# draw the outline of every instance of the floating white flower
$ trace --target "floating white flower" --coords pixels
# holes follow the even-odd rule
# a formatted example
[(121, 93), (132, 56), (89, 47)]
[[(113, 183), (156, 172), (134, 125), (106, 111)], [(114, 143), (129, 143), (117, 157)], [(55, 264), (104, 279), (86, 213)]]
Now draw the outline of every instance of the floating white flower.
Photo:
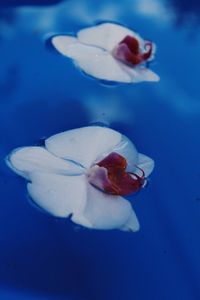
[(16, 149), (11, 153), (7, 159), (7, 163), (12, 170), (29, 181), (27, 186), (29, 194), (36, 204), (54, 216), (63, 218), (71, 216), (71, 220), (76, 223), (89, 228), (98, 229), (116, 229), (136, 231), (139, 229), (139, 223), (130, 203), (121, 196), (137, 191), (144, 185), (144, 178), (148, 176), (153, 170), (154, 164), (153, 160), (142, 154), (138, 153), (135, 147), (129, 139), (117, 132), (111, 129), (97, 126), (90, 126), (71, 130), (57, 134), (49, 138), (45, 142), (45, 147), (25, 147)]
[(68, 35), (60, 35), (54, 36), (51, 40), (55, 48), (62, 54), (74, 60), (75, 63), (87, 74), (101, 80), (129, 83), (134, 83), (144, 81), (158, 81), (159, 77), (152, 71), (145, 67), (144, 63), (153, 59), (155, 50), (155, 46), (152, 42), (143, 40), (140, 36), (130, 29), (114, 23), (102, 23), (102, 24), (80, 30), (75, 37)]

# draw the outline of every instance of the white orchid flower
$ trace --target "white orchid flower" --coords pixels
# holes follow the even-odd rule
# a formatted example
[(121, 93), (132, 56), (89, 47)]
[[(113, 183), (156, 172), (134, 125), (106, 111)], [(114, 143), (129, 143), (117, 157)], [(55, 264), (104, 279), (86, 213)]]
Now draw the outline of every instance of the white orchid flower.
[(7, 159), (8, 166), (15, 172), (29, 181), (27, 187), (29, 194), (35, 203), (46, 211), (54, 216), (64, 218), (71, 217), (72, 221), (83, 226), (94, 229), (113, 229), (117, 228), (126, 231), (137, 231), (139, 228), (139, 223), (130, 203), (123, 196), (139, 190), (144, 184), (144, 179), (152, 172), (154, 165), (153, 160), (142, 154), (138, 153), (135, 147), (130, 140), (118, 132), (108, 128), (97, 126), (90, 126), (63, 132), (52, 136), (45, 141), (45, 147), (25, 147), (16, 149), (11, 153)]
[(134, 83), (144, 81), (159, 81), (159, 76), (149, 69), (145, 67), (144, 63), (153, 59), (155, 50), (155, 46), (152, 42), (143, 40), (140, 36), (130, 29), (114, 23), (101, 23), (103, 24), (83, 29), (78, 32), (76, 37), (68, 35), (59, 35), (52, 37), (51, 41), (54, 47), (62, 54), (74, 60), (75, 64), (79, 66), (86, 74), (98, 79), (108, 81), (128, 83)]

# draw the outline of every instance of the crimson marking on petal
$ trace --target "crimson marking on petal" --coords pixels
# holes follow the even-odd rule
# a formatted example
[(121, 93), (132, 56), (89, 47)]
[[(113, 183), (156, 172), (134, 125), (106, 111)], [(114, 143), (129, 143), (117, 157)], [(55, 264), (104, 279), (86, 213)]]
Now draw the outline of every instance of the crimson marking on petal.
[(145, 43), (145, 48), (146, 52), (142, 52), (139, 46), (139, 41), (134, 37), (128, 35), (114, 48), (113, 52), (113, 56), (117, 59), (127, 64), (133, 65), (137, 65), (147, 60), (151, 57), (153, 48), (152, 43), (148, 41), (148, 42)]
[(137, 39), (131, 36), (129, 36), (127, 35), (119, 44), (119, 45), (122, 44), (126, 44), (128, 48), (129, 48), (133, 55), (134, 54), (136, 55), (139, 54), (139, 43)]
[(113, 152), (106, 157), (101, 161), (96, 164), (100, 169), (104, 169), (107, 173), (105, 178), (105, 172), (104, 174), (104, 178), (100, 186), (99, 181), (100, 179), (97, 172), (96, 174), (97, 180), (93, 180), (92, 184), (95, 185), (95, 182), (95, 181), (99, 183), (96, 186), (99, 188), (103, 187), (103, 191), (110, 194), (115, 195), (122, 195), (120, 196), (128, 195), (132, 193), (140, 190), (144, 184), (145, 180), (145, 175), (143, 170), (136, 166), (140, 170), (142, 174), (141, 176), (135, 173), (126, 172), (127, 162), (125, 158), (117, 153)]

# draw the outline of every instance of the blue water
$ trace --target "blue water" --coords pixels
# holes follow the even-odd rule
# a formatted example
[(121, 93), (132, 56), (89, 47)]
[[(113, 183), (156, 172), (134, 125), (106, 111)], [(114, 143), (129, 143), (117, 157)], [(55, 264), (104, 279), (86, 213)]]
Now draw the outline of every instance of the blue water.
[[(0, 299), (28, 299), (111, 300), (200, 300), (200, 235), (200, 167), (199, 163), (200, 143), (200, 102), (199, 63), (200, 43), (199, 24), (200, 8), (197, 1), (121, 0), (94, 1), (90, 0), (46, 1), (8, 1), (0, 1), (0, 115), (0, 189), (1, 193), (0, 210)], [(4, 163), (5, 156), (13, 149), (20, 146), (36, 145), (44, 138), (61, 131), (88, 125), (95, 121), (101, 120), (103, 114), (108, 125), (130, 137), (140, 151), (154, 158), (156, 165), (148, 187), (131, 199), (142, 227), (138, 233), (126, 233), (118, 231), (91, 231), (77, 227), (68, 220), (58, 220), (33, 208), (29, 203), (24, 180), (10, 171)], [(150, 67), (161, 76), (160, 83), (144, 83), (128, 85), (106, 86), (82, 74), (68, 59), (51, 51), (46, 47), (45, 42), (49, 35), (64, 32), (74, 32), (95, 22), (104, 20), (115, 21), (126, 25), (158, 44), (156, 58)]]

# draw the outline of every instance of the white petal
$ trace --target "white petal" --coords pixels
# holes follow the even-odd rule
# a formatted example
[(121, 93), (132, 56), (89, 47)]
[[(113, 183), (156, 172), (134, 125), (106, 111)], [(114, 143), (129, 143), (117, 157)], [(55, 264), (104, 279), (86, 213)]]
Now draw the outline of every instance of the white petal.
[[(122, 83), (129, 83), (131, 82), (131, 78), (129, 74), (122, 68), (122, 63), (114, 58), (112, 55), (107, 52), (104, 52), (94, 47), (89, 47), (83, 46), (86, 48), (82, 50), (82, 54), (80, 51), (80, 57), (76, 57), (76, 62), (81, 69), (87, 74), (95, 78), (102, 80), (112, 81)], [(84, 58), (83, 59), (83, 54), (85, 54)]]
[(128, 65), (123, 64), (122, 68), (128, 73), (131, 78), (131, 82), (135, 83), (145, 81), (156, 82), (160, 80), (160, 77), (155, 73), (149, 69), (143, 66), (132, 67), (126, 66)]
[(140, 229), (140, 225), (136, 215), (134, 211), (132, 209), (132, 213), (128, 220), (120, 229), (123, 231), (131, 231), (135, 232), (139, 230)]
[(62, 54), (74, 60), (77, 65), (87, 74), (98, 79), (112, 81), (128, 83), (134, 82), (135, 83), (143, 81), (159, 81), (159, 76), (152, 71), (142, 66), (134, 67), (130, 67), (116, 59), (106, 50), (112, 50), (100, 45), (105, 43), (112, 45), (117, 44), (116, 40), (120, 41), (128, 34), (136, 37), (142, 46), (144, 42), (139, 36), (130, 30), (122, 26), (111, 23), (105, 23), (100, 25), (81, 30), (78, 34), (78, 39), (74, 37), (65, 35), (55, 36), (52, 39), (52, 43), (57, 50)]
[(142, 50), (144, 46), (144, 40), (134, 32), (127, 28), (117, 24), (111, 23), (104, 23), (99, 25), (80, 30), (78, 33), (78, 38), (66, 35), (54, 36), (51, 41), (55, 48), (62, 54), (74, 60), (77, 65), (87, 74), (93, 77), (103, 80), (128, 83), (135, 83), (143, 81), (159, 81), (159, 76), (152, 71), (142, 66), (130, 67), (116, 59), (112, 55), (111, 50), (127, 35), (131, 35), (138, 39)]
[(108, 128), (96, 126), (90, 126), (71, 130), (60, 133), (53, 136), (46, 140), (46, 146), (49, 151), (59, 157), (72, 160), (77, 162), (87, 168), (100, 156), (104, 153), (107, 153), (113, 149), (121, 140), (121, 135), (120, 133)]
[(68, 38), (73, 39), (67, 36), (66, 37), (62, 36), (57, 36), (52, 39), (52, 42), (58, 51), (64, 55), (75, 60), (75, 62), (83, 71), (89, 75), (99, 79), (104, 80), (122, 82), (131, 82), (131, 79), (127, 72), (122, 69), (121, 66), (122, 63), (113, 58), (111, 54), (99, 48), (86, 45), (79, 43), (74, 37), (72, 43), (68, 42)]
[(54, 36), (51, 40), (51, 41), (54, 46), (60, 53), (69, 57), (71, 57), (70, 54), (70, 47), (75, 44), (79, 43), (77, 39), (77, 38), (70, 36), (64, 35), (60, 35), (58, 36)]
[(41, 147), (24, 147), (13, 150), (7, 159), (7, 164), (13, 171), (29, 180), (29, 174), (32, 172), (50, 172), (60, 174), (78, 174), (83, 173), (83, 169), (79, 166), (75, 165), (74, 163), (65, 161), (55, 156), (48, 152), (45, 148)]
[(113, 229), (119, 229), (123, 227), (129, 220), (133, 212), (131, 205), (128, 201), (123, 198), (118, 196), (114, 196), (106, 194), (100, 191), (88, 184), (88, 190), (87, 205), (85, 210), (84, 215), (89, 221), (92, 225), (92, 229), (100, 229), (104, 230)]
[(87, 196), (87, 189), (86, 180), (84, 175), (80, 176), (65, 176), (47, 173), (35, 173), (37, 172), (31, 174), (30, 178), (32, 182), (28, 184), (27, 188), (30, 195), (36, 204), (54, 216), (59, 217), (67, 217), (72, 213), (77, 222), (85, 226), (90, 227), (90, 223), (85, 219), (83, 218), (82, 214), (86, 206)]
[(150, 158), (147, 156), (143, 154), (139, 153), (138, 158), (138, 166), (144, 171), (145, 175), (145, 177), (148, 177), (150, 175), (154, 168), (154, 161)]
[(126, 171), (130, 172), (134, 172), (135, 168), (135, 167), (138, 163), (138, 153), (135, 146), (134, 145), (126, 136), (122, 135), (122, 137), (121, 141), (113, 150), (113, 152), (115, 152), (121, 155), (125, 158), (127, 162), (127, 166)]
[(95, 46), (110, 51), (126, 36), (128, 35), (136, 37), (143, 46), (143, 41), (140, 37), (139, 35), (127, 28), (117, 24), (113, 23), (102, 23), (102, 24), (84, 29), (80, 30), (77, 35), (79, 41), (86, 44)]

